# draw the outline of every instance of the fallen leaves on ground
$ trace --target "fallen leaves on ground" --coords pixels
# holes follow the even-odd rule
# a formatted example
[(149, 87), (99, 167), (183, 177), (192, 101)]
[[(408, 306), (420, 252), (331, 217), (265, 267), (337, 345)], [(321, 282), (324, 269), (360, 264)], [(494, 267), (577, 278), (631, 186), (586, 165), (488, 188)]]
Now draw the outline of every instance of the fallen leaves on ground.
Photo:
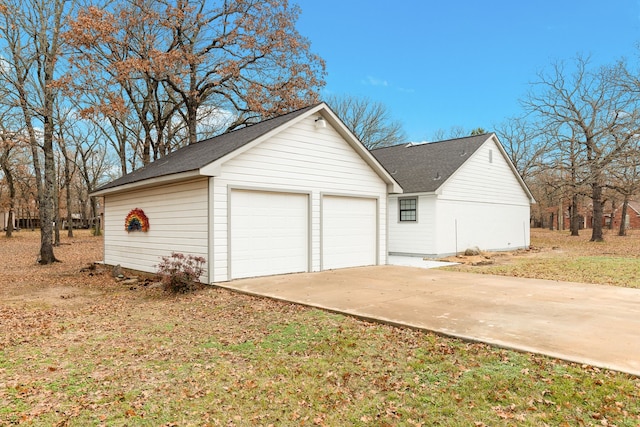
[(640, 421), (640, 380), (629, 376), (534, 355), (516, 353), (476, 343), (468, 343), (423, 332), (372, 323), (304, 307), (209, 287), (187, 295), (170, 295), (157, 288), (124, 285), (114, 280), (108, 268), (85, 268), (101, 257), (102, 240), (80, 231), (74, 239), (64, 238), (55, 255), (63, 262), (43, 267), (36, 263), (39, 234), (21, 231), (14, 239), (0, 238), (0, 405), (0, 425), (73, 426), (98, 425), (230, 426), (235, 425), (478, 425), (603, 425), (637, 425)]

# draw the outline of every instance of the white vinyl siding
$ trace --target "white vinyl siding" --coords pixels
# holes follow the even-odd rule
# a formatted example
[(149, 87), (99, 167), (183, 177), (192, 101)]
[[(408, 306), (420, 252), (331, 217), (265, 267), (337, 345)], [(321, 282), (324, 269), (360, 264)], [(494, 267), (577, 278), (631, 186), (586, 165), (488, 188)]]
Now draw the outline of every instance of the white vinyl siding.
[(359, 266), (377, 265), (377, 199), (347, 197), (323, 196), (322, 201), (322, 270)]
[(471, 247), (477, 247), (483, 250), (506, 250), (529, 247), (530, 201), (506, 159), (502, 156), (499, 148), (493, 139), (489, 139), (474, 154), (442, 187), (438, 199), (436, 216), (438, 224), (436, 231), (435, 250), (437, 254), (451, 254), (463, 251)]
[(436, 195), (416, 195), (417, 203), (417, 221), (399, 221), (399, 197), (404, 199), (405, 195), (391, 195), (389, 198), (389, 204), (388, 208), (389, 216), (389, 234), (388, 241), (389, 253), (393, 254), (416, 255), (426, 255), (434, 253), (435, 231), (435, 209)]
[(523, 206), (530, 206), (530, 201), (510, 166), (500, 152), (492, 137), (476, 151), (471, 158), (462, 165), (444, 184), (439, 190), (440, 199), (455, 200), (470, 202), (493, 203)]
[(471, 247), (478, 247), (482, 250), (507, 250), (528, 247), (530, 243), (529, 236), (530, 200), (510, 166), (492, 137), (471, 156), (434, 194), (418, 195), (418, 219), (415, 223), (399, 220), (398, 199), (412, 197), (413, 194), (391, 195), (389, 203), (389, 253), (433, 257), (441, 257), (461, 252)]
[(271, 138), (222, 164), (220, 175), (212, 178), (211, 192), (212, 212), (213, 281), (229, 281), (228, 224), (228, 198), (231, 191), (239, 188), (268, 191), (305, 192), (310, 196), (310, 239), (311, 271), (319, 271), (321, 267), (320, 241), (321, 193), (374, 198), (379, 198), (378, 247), (378, 258), (383, 264), (386, 259), (386, 184), (354, 150), (332, 126), (321, 129), (315, 129), (315, 116), (310, 116), (285, 129)]
[(439, 200), (437, 206), (438, 227), (435, 229), (436, 253), (440, 255), (447, 255), (462, 252), (469, 248), (477, 247), (483, 250), (503, 251), (528, 247), (530, 243), (530, 230), (529, 226), (530, 210), (529, 206), (505, 205), (486, 203)]
[[(194, 181), (155, 187), (134, 191), (109, 195), (105, 196), (104, 228), (105, 238), (104, 260), (107, 265), (119, 265), (123, 267), (146, 272), (155, 272), (162, 256), (166, 256), (176, 252), (207, 258), (208, 236), (207, 178)], [(149, 232), (129, 232), (125, 230), (125, 218), (133, 208), (141, 208), (149, 220)]]
[(231, 263), (231, 278), (241, 278), (299, 272), (306, 272), (308, 268), (308, 196), (304, 194), (234, 190), (231, 193), (230, 213)]

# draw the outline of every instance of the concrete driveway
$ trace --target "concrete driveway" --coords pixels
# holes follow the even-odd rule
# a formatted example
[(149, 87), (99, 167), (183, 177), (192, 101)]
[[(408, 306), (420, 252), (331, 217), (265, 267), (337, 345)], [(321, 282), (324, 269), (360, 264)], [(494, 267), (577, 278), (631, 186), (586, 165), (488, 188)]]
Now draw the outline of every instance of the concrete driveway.
[(608, 286), (484, 275), (399, 266), (375, 266), (311, 273), (295, 274), (230, 281), (219, 286), (243, 292), (302, 304), (392, 324), (414, 327), (468, 340), (485, 342), (507, 348), (543, 354), (566, 360), (620, 371), (640, 376), (640, 290)]

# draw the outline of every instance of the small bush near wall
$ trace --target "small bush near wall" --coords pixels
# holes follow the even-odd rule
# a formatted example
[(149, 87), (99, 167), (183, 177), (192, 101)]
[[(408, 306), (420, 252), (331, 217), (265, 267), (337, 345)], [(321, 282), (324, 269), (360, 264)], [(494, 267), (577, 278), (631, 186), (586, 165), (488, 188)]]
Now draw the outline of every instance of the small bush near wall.
[(199, 278), (204, 272), (204, 267), (205, 259), (202, 257), (198, 257), (191, 255), (185, 255), (181, 253), (172, 252), (170, 256), (165, 256), (161, 258), (161, 262), (157, 267), (157, 273), (160, 277), (165, 289), (173, 293), (186, 293), (195, 290), (199, 283)]

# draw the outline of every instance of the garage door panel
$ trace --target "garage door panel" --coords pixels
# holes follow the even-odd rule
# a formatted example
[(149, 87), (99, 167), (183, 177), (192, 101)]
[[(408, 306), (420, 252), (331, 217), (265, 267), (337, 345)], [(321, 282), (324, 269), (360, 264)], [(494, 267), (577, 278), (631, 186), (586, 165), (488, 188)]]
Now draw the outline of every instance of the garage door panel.
[(308, 195), (302, 194), (233, 190), (231, 194), (230, 234), (231, 240), (231, 278), (237, 278), (308, 271), (308, 228), (309, 224)]
[(327, 196), (323, 197), (322, 214), (322, 269), (329, 269), (373, 265), (377, 264), (377, 203), (376, 199)]

